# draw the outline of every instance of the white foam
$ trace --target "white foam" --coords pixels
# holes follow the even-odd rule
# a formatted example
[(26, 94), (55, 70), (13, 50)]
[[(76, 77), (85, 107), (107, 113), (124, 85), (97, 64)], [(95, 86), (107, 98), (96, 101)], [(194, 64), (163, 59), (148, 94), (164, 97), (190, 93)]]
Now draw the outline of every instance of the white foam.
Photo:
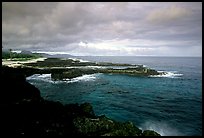
[(99, 68), (97, 69), (102, 68), (106, 68), (108, 67), (100, 66), (86, 66), (84, 67), (91, 68)]
[(79, 59), (80, 62), (88, 62), (90, 61)]
[(51, 74), (35, 74), (26, 78), (28, 80), (39, 80), (51, 83), (54, 83), (54, 81), (52, 81), (51, 76)]
[(72, 60), (75, 61), (84, 62), (88, 62), (90, 61), (80, 59), (74, 58), (67, 58)]
[(147, 65), (143, 65), (143, 67), (149, 67)]
[(158, 133), (162, 136), (176, 136), (183, 135), (179, 132), (177, 132), (179, 131), (170, 126), (165, 122), (155, 122), (149, 121), (147, 122), (146, 122), (139, 127), (141, 129), (144, 131), (145, 130), (152, 130)]
[(35, 74), (26, 78), (28, 80), (40, 78), (42, 79), (45, 78), (50, 78), (51, 76), (51, 74)]
[(92, 74), (90, 75), (85, 75), (71, 79), (66, 79), (66, 82), (69, 83), (77, 82), (86, 81), (94, 81), (96, 78), (97, 74)]
[(22, 52), (21, 50), (12, 50), (12, 52), (18, 53), (18, 54)]
[(160, 75), (150, 75), (150, 77), (162, 77), (173, 78), (177, 78), (182, 76), (184, 75), (176, 72), (178, 71), (157, 71), (160, 73), (164, 73)]
[(76, 68), (80, 69), (84, 69), (89, 68), (94, 69), (98, 68), (97, 69), (103, 68), (107, 68), (109, 67), (101, 66), (73, 66), (69, 67), (49, 67), (45, 68), (47, 67), (41, 68), (38, 69), (63, 69), (65, 68), (70, 69), (74, 69)]
[(130, 65), (134, 65), (138, 67), (140, 66), (145, 67), (149, 67), (147, 65), (141, 64), (132, 64)]
[(51, 79), (51, 74), (35, 74), (26, 78), (28, 80), (39, 80), (51, 83), (57, 83), (55, 84), (62, 83), (71, 83), (85, 81), (94, 81), (100, 73), (95, 73), (97, 74), (85, 75), (71, 79), (67, 79), (58, 81), (55, 81)]
[(39, 75), (38, 77), (43, 78), (50, 78), (51, 76), (51, 74), (41, 74), (43, 75)]

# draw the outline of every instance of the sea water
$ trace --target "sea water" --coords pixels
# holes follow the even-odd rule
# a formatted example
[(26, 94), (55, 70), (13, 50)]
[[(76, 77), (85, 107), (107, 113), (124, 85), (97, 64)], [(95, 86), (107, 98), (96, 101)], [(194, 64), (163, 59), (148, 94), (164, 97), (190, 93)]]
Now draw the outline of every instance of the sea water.
[(63, 104), (88, 102), (92, 104), (96, 115), (101, 115), (103, 114), (112, 119), (123, 122), (126, 121), (132, 121), (137, 126), (143, 130), (147, 129), (154, 130), (163, 135), (176, 135), (187, 136), (202, 135), (202, 58), (192, 57), (116, 57), (104, 57), (77, 57), (84, 60), (99, 62), (127, 63), (130, 64), (141, 64), (159, 71), (166, 71), (167, 75), (144, 77), (137, 77), (128, 75), (112, 74), (105, 74), (99, 73), (90, 75), (86, 75), (65, 81), (51, 81), (51, 74), (36, 74), (27, 78), (27, 81), (39, 88), (41, 92), (42, 97), (49, 100), (59, 101), (63, 103)]

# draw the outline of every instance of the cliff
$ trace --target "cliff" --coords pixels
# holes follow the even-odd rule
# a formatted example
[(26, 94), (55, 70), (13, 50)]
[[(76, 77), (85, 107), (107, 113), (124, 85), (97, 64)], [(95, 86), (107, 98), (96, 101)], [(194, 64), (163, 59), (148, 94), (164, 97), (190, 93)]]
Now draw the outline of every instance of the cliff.
[(19, 136), (23, 135), (30, 136), (143, 136), (150, 135), (159, 136), (159, 134), (153, 131), (147, 130), (143, 132), (138, 128), (131, 122), (127, 122), (123, 123), (110, 119), (105, 116), (96, 116), (92, 108), (91, 104), (87, 103), (81, 104), (82, 105), (76, 104), (63, 105), (59, 102), (49, 101), (43, 99), (40, 95), (40, 91), (34, 86), (25, 81), (25, 77), (26, 75), (22, 72), (18, 73), (17, 69), (5, 67), (2, 67), (1, 77), (2, 81), (1, 100), (1, 131), (7, 136), (12, 135)]

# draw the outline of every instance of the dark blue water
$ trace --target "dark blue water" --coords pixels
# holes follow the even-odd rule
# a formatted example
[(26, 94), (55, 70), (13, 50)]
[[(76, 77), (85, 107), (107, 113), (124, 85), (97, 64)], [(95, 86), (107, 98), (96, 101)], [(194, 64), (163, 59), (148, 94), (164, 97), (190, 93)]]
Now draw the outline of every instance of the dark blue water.
[(143, 64), (151, 68), (158, 70), (167, 71), (169, 72), (168, 76), (162, 77), (137, 77), (126, 75), (100, 74), (88, 75), (74, 79), (75, 80), (64, 82), (54, 82), (50, 80), (50, 75), (37, 75), (28, 78), (28, 81), (33, 84), (41, 90), (41, 95), (45, 98), (51, 100), (60, 101), (65, 104), (79, 102), (77, 103), (89, 102), (93, 105), (95, 113), (98, 115), (104, 114), (113, 119), (120, 121), (132, 121), (137, 126), (142, 129), (152, 129), (163, 135), (202, 135), (202, 59), (200, 58), (151, 57), (79, 57), (86, 60), (101, 62), (99, 61), (104, 61), (118, 63)]

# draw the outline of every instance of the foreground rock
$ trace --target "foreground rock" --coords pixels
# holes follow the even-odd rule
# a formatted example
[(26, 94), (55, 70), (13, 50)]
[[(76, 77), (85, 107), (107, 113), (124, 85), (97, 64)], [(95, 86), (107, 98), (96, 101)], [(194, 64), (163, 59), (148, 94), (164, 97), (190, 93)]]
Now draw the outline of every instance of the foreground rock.
[(74, 119), (74, 124), (78, 132), (83, 135), (96, 136), (98, 135), (103, 136), (142, 136), (142, 130), (139, 129), (132, 124), (134, 123), (129, 122), (123, 123), (117, 122), (110, 119), (105, 116), (100, 116), (95, 119), (91, 118), (78, 118)]
[(121, 123), (108, 118), (105, 116), (96, 116), (90, 103), (85, 103), (80, 105), (76, 104), (63, 105), (59, 102), (48, 101), (43, 99), (40, 95), (39, 90), (25, 80), (25, 74), (17, 72), (16, 73), (16, 69), (8, 68), (3, 68), (2, 72), (2, 79), (1, 102), (1, 125), (4, 127), (1, 127), (2, 134), (7, 136), (12, 135), (18, 136), (22, 135), (31, 136), (143, 136), (150, 135), (159, 136), (159, 134), (153, 131), (144, 131), (144, 132), (135, 126), (130, 122)]

